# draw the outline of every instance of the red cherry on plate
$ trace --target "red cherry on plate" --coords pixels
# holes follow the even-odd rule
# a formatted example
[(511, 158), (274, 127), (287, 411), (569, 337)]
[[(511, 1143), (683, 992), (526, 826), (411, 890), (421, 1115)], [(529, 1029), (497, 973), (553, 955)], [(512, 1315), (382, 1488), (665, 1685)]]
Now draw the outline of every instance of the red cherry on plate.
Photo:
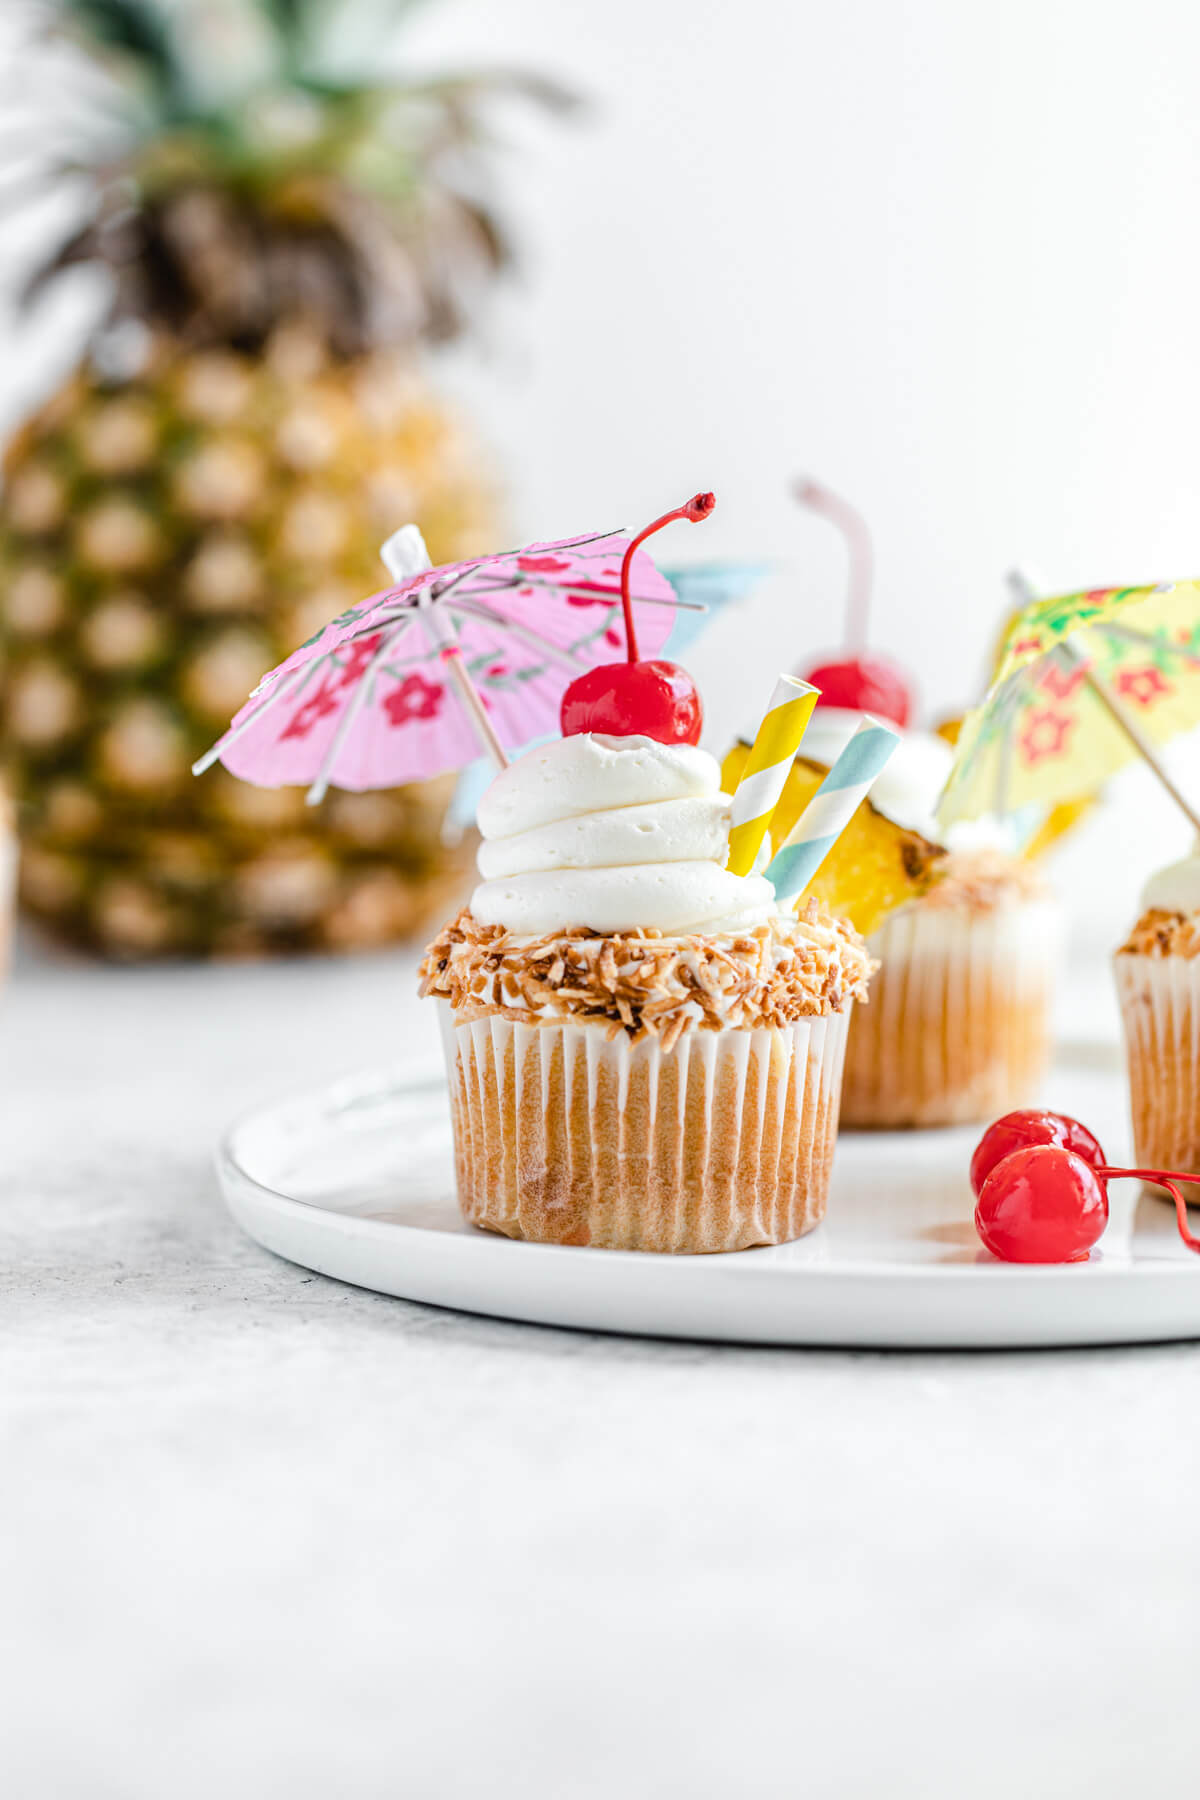
[(563, 735), (590, 733), (618, 736), (644, 735), (665, 743), (698, 744), (704, 719), (700, 696), (690, 676), (677, 665), (664, 660), (640, 661), (630, 591), (631, 566), (637, 549), (646, 538), (677, 518), (699, 523), (710, 516), (716, 504), (713, 493), (704, 492), (656, 520), (628, 543), (622, 563), (620, 585), (626, 637), (627, 659), (624, 663), (602, 665), (573, 680), (562, 696), (560, 722)]
[(970, 1179), (973, 1192), (978, 1197), (988, 1176), (997, 1164), (1016, 1150), (1035, 1145), (1057, 1145), (1080, 1156), (1097, 1171), (1106, 1165), (1107, 1159), (1096, 1137), (1088, 1128), (1069, 1116), (1040, 1109), (1023, 1109), (1008, 1113), (988, 1127), (977, 1145), (970, 1166)]
[(680, 666), (664, 660), (600, 665), (569, 684), (561, 704), (561, 728), (564, 736), (588, 732), (614, 736), (644, 735), (665, 743), (699, 744), (703, 721), (701, 698), (690, 676)]
[(1063, 1263), (1083, 1260), (1105, 1229), (1108, 1217), (1107, 1189), (1091, 1164), (1078, 1155), (1055, 1144), (1037, 1144), (1014, 1151), (994, 1167), (982, 1187), (975, 1213), (976, 1228), (988, 1251), (1003, 1261), (1030, 1263)]
[(898, 666), (881, 657), (858, 656), (822, 663), (803, 671), (803, 677), (820, 690), (819, 706), (831, 706), (875, 714), (904, 728), (910, 721), (914, 704), (911, 686)]

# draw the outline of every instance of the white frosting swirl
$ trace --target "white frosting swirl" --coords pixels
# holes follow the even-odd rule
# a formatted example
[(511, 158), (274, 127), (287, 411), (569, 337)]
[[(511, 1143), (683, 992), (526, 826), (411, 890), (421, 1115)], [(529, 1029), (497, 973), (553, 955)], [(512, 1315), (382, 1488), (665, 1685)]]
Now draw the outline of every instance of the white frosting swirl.
[(651, 928), (669, 933), (741, 929), (766, 917), (774, 904), (772, 886), (759, 873), (739, 878), (724, 867), (729, 827), (729, 798), (721, 794), (719, 765), (709, 754), (688, 746), (662, 744), (650, 738), (575, 734), (529, 752), (498, 775), (480, 802), (477, 821), (484, 840), (478, 858), (482, 880), (472, 896), (471, 911), (478, 922), (532, 937), (581, 926), (605, 933)]
[(725, 795), (688, 797), (578, 815), (482, 844), (478, 856), (479, 872), (487, 881), (536, 872), (694, 860), (725, 860), (729, 828), (729, 801)]
[[(955, 824), (947, 830), (938, 824), (934, 813), (954, 760), (953, 746), (936, 734), (917, 730), (903, 730), (894, 753), (871, 787), (870, 802), (897, 824), (953, 851), (992, 849), (1011, 851), (1014, 847), (1013, 831), (997, 818), (984, 818)], [(830, 767), (865, 716), (853, 709), (817, 706), (801, 746), (800, 755)]]
[(1141, 898), (1141, 911), (1156, 910), (1187, 915), (1200, 912), (1200, 838), (1189, 856), (1163, 868), (1152, 875), (1144, 887)]

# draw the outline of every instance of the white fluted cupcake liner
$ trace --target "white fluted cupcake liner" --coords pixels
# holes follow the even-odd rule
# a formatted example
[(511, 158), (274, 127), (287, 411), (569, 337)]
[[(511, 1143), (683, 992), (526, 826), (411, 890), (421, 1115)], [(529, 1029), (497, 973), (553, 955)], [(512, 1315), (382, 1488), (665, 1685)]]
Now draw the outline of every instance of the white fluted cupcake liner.
[(789, 1241), (812, 1229), (825, 1214), (849, 1012), (799, 1021), (787, 1028), (685, 1030), (667, 1052), (654, 1037), (635, 1044), (623, 1033), (611, 1038), (602, 1024), (552, 1022), (526, 1026), (492, 1015), (458, 1023), (448, 1002), (439, 1003), (449, 1080), (459, 1196), (465, 1218), (482, 1228), (533, 1241), (659, 1252), (718, 1252)]
[(1144, 1167), (1200, 1174), (1200, 960), (1179, 956), (1153, 956), (1122, 952), (1114, 958), (1114, 973), (1121, 1008), (1129, 1077), (1135, 1165)]
[(894, 914), (869, 940), (869, 947), (882, 966), (872, 980), (870, 1004), (857, 1010), (849, 1035), (842, 1106), (842, 1125), (860, 1128), (902, 1128), (956, 1125), (988, 1120), (1036, 1099), (1049, 1061), (1053, 985), (1058, 945), (1058, 908), (1047, 900), (1028, 900), (984, 911), (916, 903)]

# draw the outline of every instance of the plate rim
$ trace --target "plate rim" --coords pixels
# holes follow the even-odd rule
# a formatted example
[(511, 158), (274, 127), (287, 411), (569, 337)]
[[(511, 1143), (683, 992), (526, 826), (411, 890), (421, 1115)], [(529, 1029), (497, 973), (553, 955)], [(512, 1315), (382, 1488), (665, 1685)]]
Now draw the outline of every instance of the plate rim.
[(1200, 1273), (1200, 1261), (1169, 1259), (1147, 1266), (1105, 1259), (1102, 1253), (1082, 1264), (1011, 1264), (997, 1259), (910, 1264), (869, 1258), (846, 1265), (819, 1261), (787, 1263), (759, 1262), (764, 1246), (714, 1253), (659, 1253), (548, 1244), (513, 1239), (466, 1225), (461, 1232), (447, 1232), (430, 1226), (348, 1214), (275, 1188), (248, 1169), (236, 1152), (240, 1135), (290, 1107), (337, 1108), (337, 1096), (348, 1091), (367, 1101), (409, 1089), (445, 1092), (444, 1074), (434, 1063), (398, 1060), (366, 1066), (310, 1087), (292, 1089), (275, 1099), (246, 1107), (226, 1128), (215, 1147), (216, 1172), (228, 1202), (230, 1184), (247, 1189), (282, 1212), (310, 1224), (322, 1220), (329, 1230), (386, 1243), (400, 1237), (460, 1246), (471, 1243), (474, 1255), (508, 1254), (513, 1246), (526, 1262), (577, 1263), (581, 1250), (602, 1257), (615, 1268), (687, 1269), (706, 1282), (720, 1279), (719, 1270), (743, 1267), (747, 1257), (758, 1263), (755, 1279), (791, 1285), (842, 1281), (865, 1285), (962, 1283), (966, 1279), (1032, 1286), (1059, 1285), (1078, 1281), (1081, 1287), (1187, 1281)]

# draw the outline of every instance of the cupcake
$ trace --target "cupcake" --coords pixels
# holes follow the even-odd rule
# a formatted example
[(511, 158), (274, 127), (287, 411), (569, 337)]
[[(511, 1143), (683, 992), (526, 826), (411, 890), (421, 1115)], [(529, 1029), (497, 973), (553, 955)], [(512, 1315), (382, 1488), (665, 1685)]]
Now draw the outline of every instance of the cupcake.
[(497, 776), (479, 806), (481, 880), (468, 907), (434, 940), (422, 964), (422, 990), (439, 1004), (447, 1063), (460, 1203), (470, 1223), (507, 1236), (550, 1243), (660, 1252), (711, 1253), (789, 1241), (812, 1229), (825, 1214), (847, 1030), (854, 998), (865, 998), (872, 961), (854, 928), (811, 902), (800, 916), (776, 911), (771, 886), (759, 872), (739, 877), (725, 868), (730, 812), (715, 759), (687, 744), (579, 733), (527, 753)]
[(931, 1127), (974, 1123), (1026, 1105), (1037, 1096), (1048, 1065), (1058, 910), (1032, 868), (1014, 857), (993, 851), (953, 853), (944, 860), (927, 895), (891, 915), (867, 942), (881, 965), (869, 1012), (856, 1019), (847, 1051), (844, 1123), (861, 1128)]
[[(909, 730), (873, 788), (871, 804), (892, 821), (923, 839), (944, 841), (949, 854), (936, 865), (927, 893), (892, 912), (868, 937), (868, 948), (881, 967), (872, 987), (872, 1006), (856, 1015), (847, 1046), (842, 1121), (853, 1128), (899, 1128), (966, 1124), (1004, 1113), (1035, 1098), (1047, 1067), (1057, 938), (1057, 908), (1032, 864), (1012, 854), (1012, 835), (996, 821), (979, 821), (941, 833), (932, 815), (954, 757), (950, 744), (934, 734)], [(803, 753), (824, 764), (832, 763), (862, 716), (851, 710), (817, 707)]]
[(1191, 856), (1154, 874), (1143, 891), (1140, 917), (1113, 961), (1121, 1010), (1129, 1075), (1135, 1164), (1147, 1168), (1200, 1174), (1200, 842)]

